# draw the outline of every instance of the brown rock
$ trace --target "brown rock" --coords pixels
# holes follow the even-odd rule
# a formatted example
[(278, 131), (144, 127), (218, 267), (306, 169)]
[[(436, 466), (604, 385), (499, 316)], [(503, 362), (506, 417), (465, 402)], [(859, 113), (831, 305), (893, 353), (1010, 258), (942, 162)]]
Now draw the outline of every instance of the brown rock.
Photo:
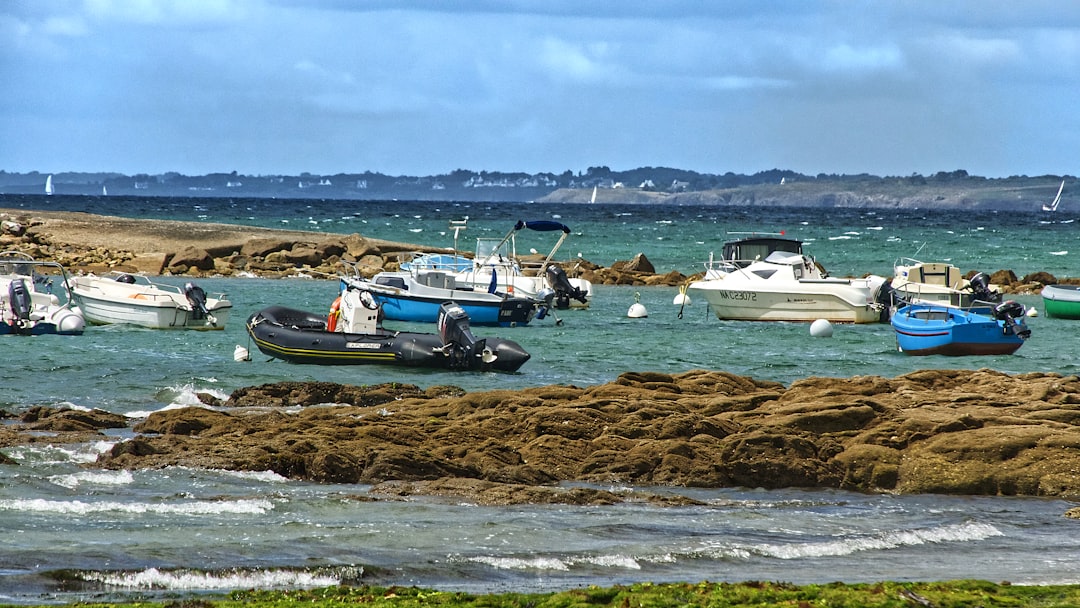
[(254, 257), (265, 257), (270, 253), (289, 250), (293, 248), (295, 240), (284, 237), (280, 238), (268, 237), (263, 238), (253, 238), (245, 241), (238, 254), (249, 258)]
[(617, 272), (638, 273), (655, 274), (655, 268), (643, 253), (637, 253), (631, 261), (617, 261), (611, 265), (611, 269)]
[(188, 246), (173, 254), (166, 269), (173, 274), (183, 274), (192, 268), (205, 271), (214, 270), (214, 259), (206, 250)]

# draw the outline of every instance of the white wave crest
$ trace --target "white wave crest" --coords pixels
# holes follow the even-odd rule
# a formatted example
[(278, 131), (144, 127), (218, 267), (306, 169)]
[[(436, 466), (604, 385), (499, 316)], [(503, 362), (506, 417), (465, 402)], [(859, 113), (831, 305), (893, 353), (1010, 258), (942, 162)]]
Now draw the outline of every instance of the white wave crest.
[(199, 501), (179, 503), (131, 503), (110, 501), (88, 502), (78, 500), (70, 501), (63, 501), (40, 499), (0, 499), (0, 511), (4, 510), (83, 515), (99, 513), (109, 513), (191, 515), (191, 516), (233, 514), (263, 514), (273, 509), (273, 502), (263, 499), (252, 499), (232, 501)]
[(641, 564), (636, 557), (619, 554), (613, 555), (602, 555), (560, 558), (547, 556), (541, 556), (525, 558), (517, 557), (481, 556), (470, 557), (466, 561), (484, 564), (497, 569), (508, 570), (530, 570), (569, 571), (573, 566), (583, 564), (608, 568), (616, 568), (632, 570), (641, 570)]
[(841, 556), (863, 551), (885, 550), (906, 546), (920, 545), (930, 543), (963, 542), (982, 540), (991, 537), (1004, 535), (991, 524), (970, 523), (951, 525), (928, 529), (891, 532), (872, 536), (847, 538), (824, 542), (796, 544), (767, 544), (745, 545), (741, 547), (752, 554), (785, 559), (795, 559), (813, 557)]
[(7, 451), (6, 455), (16, 461), (30, 463), (92, 463), (96, 461), (99, 455), (111, 449), (115, 442), (103, 441), (98, 441), (87, 444), (76, 444), (69, 446), (45, 445), (16, 446)]
[(568, 571), (570, 567), (568, 563), (560, 559), (551, 557), (535, 557), (529, 558), (486, 556), (469, 557), (467, 561), (484, 564), (497, 569), (510, 570), (545, 570)]
[(136, 589), (201, 590), (260, 588), (322, 587), (341, 584), (341, 576), (323, 572), (311, 572), (280, 570), (256, 570), (219, 573), (182, 570), (176, 571), (164, 571), (154, 568), (138, 572), (100, 573), (88, 573), (81, 575), (83, 579), (92, 582), (99, 582), (109, 586)]
[(48, 478), (51, 483), (73, 490), (83, 484), (120, 486), (134, 483), (134, 478), (131, 472), (126, 470), (120, 471), (86, 471), (65, 475), (55, 475)]

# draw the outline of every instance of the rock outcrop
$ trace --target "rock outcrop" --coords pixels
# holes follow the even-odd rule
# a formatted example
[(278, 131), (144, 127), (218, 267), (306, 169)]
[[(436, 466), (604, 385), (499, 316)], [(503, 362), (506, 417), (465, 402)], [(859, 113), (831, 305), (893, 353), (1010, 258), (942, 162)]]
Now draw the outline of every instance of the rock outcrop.
[[(322, 383), (281, 383), (236, 390), (225, 402), (204, 394), (206, 406), (156, 412), (135, 426), (136, 437), (119, 443), (96, 464), (111, 469), (153, 468), (173, 465), (255, 471), (272, 470), (286, 477), (324, 482), (382, 484), (386, 493), (477, 491), (512, 503), (514, 494), (528, 501), (536, 488), (567, 481), (648, 486), (729, 487), (821, 487), (876, 492), (1049, 496), (1080, 499), (1080, 378), (1044, 372), (1015, 376), (987, 370), (926, 370), (895, 377), (807, 378), (788, 386), (717, 371), (692, 371), (680, 374), (626, 373), (613, 382), (592, 387), (558, 386), (468, 393), (452, 386), (419, 387), (400, 383), (361, 387)], [(0, 440), (6, 445), (35, 436), (29, 422), (8, 424)], [(36, 411), (32, 421), (62, 418)]]

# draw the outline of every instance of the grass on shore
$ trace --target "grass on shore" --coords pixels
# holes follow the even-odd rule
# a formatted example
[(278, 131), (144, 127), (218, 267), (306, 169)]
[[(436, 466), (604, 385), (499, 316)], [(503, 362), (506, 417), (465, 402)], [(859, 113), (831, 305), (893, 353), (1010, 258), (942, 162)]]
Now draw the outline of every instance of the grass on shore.
[(1040, 607), (1080, 606), (1080, 585), (1038, 586), (1017, 586), (970, 580), (916, 583), (830, 584), (797, 586), (792, 584), (767, 582), (639, 584), (609, 587), (591, 587), (551, 593), (508, 593), (480, 595), (458, 592), (444, 592), (407, 587), (337, 587), (291, 591), (236, 591), (226, 597), (112, 604), (78, 603), (78, 608), (103, 608), (107, 606), (137, 608), (333, 608), (359, 605), (376, 608), (407, 608), (424, 606), (465, 607), (553, 608), (586, 607), (790, 607), (794, 608), (841, 607), (861, 608)]

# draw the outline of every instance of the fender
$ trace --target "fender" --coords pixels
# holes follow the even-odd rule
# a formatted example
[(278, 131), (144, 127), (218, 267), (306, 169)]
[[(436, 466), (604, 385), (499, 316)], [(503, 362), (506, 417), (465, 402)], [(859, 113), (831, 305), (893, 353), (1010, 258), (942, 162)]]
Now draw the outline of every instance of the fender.
[(327, 331), (332, 332), (336, 331), (338, 318), (340, 317), (340, 307), (342, 298), (339, 295), (332, 303), (328, 317), (326, 327)]

